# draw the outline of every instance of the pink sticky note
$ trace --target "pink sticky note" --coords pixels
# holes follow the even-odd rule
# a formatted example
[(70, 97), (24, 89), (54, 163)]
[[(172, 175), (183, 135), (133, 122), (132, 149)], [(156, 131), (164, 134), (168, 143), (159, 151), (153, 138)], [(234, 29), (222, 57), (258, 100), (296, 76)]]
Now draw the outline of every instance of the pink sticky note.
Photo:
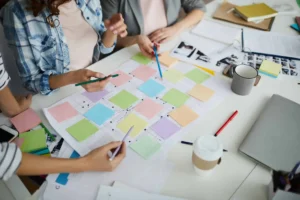
[(64, 103), (51, 108), (48, 110), (50, 114), (54, 117), (57, 122), (60, 123), (73, 117), (77, 115), (78, 115), (78, 111), (73, 108), (70, 103), (66, 102)]
[(132, 78), (132, 77), (119, 70), (120, 71), (118, 71), (113, 74), (119, 74), (119, 76), (114, 78), (111, 78), (111, 83), (116, 86), (117, 86), (117, 87), (122, 85), (131, 80)]
[(163, 108), (163, 106), (157, 103), (150, 99), (146, 99), (140, 103), (135, 107), (135, 111), (148, 118), (149, 119), (153, 118), (154, 116), (160, 112)]
[(41, 120), (37, 114), (30, 108), (29, 109), (16, 116), (15, 117), (10, 119), (11, 122), (15, 127), (18, 131), (20, 133), (26, 132), (27, 131), (37, 126), (41, 123)]
[(12, 142), (14, 143), (20, 148), (22, 145), (24, 141), (24, 138), (17, 138)]
[(145, 66), (141, 66), (139, 67), (132, 72), (132, 76), (133, 75), (137, 78), (141, 80), (146, 81), (150, 78), (156, 74), (156, 70), (152, 69), (151, 67)]

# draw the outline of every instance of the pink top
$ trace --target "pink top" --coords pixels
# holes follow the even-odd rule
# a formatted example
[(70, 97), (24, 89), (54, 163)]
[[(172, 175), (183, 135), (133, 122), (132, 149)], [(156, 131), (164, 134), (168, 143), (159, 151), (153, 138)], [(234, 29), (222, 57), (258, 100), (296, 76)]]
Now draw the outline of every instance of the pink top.
[(66, 38), (70, 54), (70, 63), (69, 70), (76, 70), (88, 67), (92, 63), (93, 53), (98, 40), (98, 36), (94, 29), (87, 23), (82, 15), (81, 10), (77, 6), (75, 0), (71, 0), (71, 1), (59, 6), (60, 13), (59, 17), (60, 23), (63, 29), (64, 34)]
[(157, 30), (161, 28), (167, 27), (167, 20), (165, 7), (164, 2), (164, 0), (140, 0), (140, 3), (143, 16), (144, 20), (144, 33), (142, 34), (148, 35)]

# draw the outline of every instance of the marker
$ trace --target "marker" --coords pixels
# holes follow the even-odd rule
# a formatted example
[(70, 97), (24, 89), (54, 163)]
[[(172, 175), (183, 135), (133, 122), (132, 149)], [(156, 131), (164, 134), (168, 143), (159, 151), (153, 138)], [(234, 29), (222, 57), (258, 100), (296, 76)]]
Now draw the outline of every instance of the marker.
[[(185, 141), (181, 141), (182, 144), (191, 145), (192, 147), (193, 143)], [(224, 149), (223, 148), (223, 152), (228, 152), (228, 150)]]
[(96, 82), (100, 82), (101, 81), (106, 80), (106, 79), (111, 77), (114, 78), (119, 76), (119, 74), (113, 74), (115, 75), (110, 75), (105, 77), (92, 80), (79, 83), (75, 84), (75, 86), (80, 86)]
[(214, 136), (218, 136), (223, 130), (235, 117), (238, 113), (238, 111), (235, 111), (230, 117), (222, 126), (215, 134)]
[(157, 53), (157, 48), (154, 44), (153, 50), (154, 48), (154, 53), (156, 58), (156, 62), (157, 62), (159, 73), (161, 78), (163, 78), (160, 64)]
[(40, 125), (45, 131), (50, 138), (50, 139), (52, 142), (56, 140), (55, 138), (45, 126), (42, 122)]
[(127, 133), (124, 137), (122, 141), (121, 145), (118, 146), (116, 150), (115, 150), (113, 154), (110, 158), (109, 160), (112, 161), (115, 157), (119, 151), (122, 145), (122, 144), (130, 134), (132, 131), (134, 127), (133, 125), (128, 131)]

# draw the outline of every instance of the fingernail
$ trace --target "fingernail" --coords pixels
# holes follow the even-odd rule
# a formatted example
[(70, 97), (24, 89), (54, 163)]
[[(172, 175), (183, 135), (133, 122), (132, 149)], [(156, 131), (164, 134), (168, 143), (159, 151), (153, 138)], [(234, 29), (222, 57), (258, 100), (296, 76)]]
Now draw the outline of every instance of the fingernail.
[(152, 52), (152, 56), (154, 56), (154, 52)]

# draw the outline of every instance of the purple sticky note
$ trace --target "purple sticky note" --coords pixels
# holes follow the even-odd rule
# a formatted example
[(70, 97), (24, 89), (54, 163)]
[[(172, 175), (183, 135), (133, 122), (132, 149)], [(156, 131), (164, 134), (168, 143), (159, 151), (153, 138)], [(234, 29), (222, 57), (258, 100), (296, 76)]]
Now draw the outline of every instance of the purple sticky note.
[(93, 103), (97, 102), (102, 98), (108, 94), (108, 91), (104, 90), (97, 92), (85, 92), (81, 94), (83, 95), (89, 99), (93, 102), (95, 102)]
[(163, 118), (161, 119), (153, 125), (151, 127), (152, 130), (159, 136), (164, 139), (166, 139), (173, 135), (175, 133), (180, 130), (180, 127), (178, 126), (174, 123), (168, 119), (167, 118)]

